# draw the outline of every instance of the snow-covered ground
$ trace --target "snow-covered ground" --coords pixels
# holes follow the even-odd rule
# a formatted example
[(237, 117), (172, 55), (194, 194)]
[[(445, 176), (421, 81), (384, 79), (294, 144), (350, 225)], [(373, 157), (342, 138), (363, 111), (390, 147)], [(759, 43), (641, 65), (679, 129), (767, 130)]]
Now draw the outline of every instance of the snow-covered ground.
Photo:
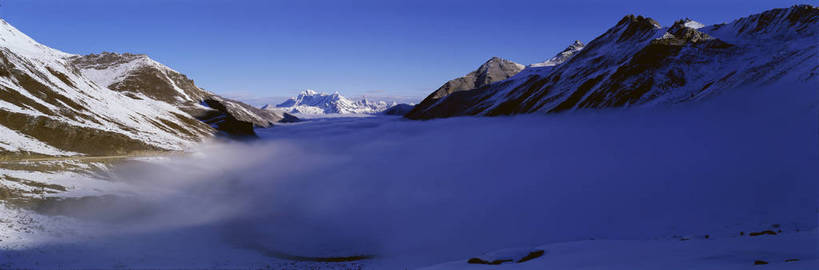
[[(749, 269), (759, 259), (770, 269), (815, 269), (819, 267), (817, 230), (819, 207), (818, 98), (813, 87), (785, 86), (762, 90), (747, 89), (711, 99), (707, 103), (658, 108), (548, 115), (411, 121), (395, 117), (340, 118), (320, 119), (257, 130), (262, 141), (202, 145), (191, 155), (155, 160), (141, 160), (122, 165), (112, 170), (120, 196), (70, 201), (45, 205), (36, 212), (5, 205), (0, 212), (0, 268), (132, 268), (411, 269), (428, 267), (438, 269)], [(523, 263), (509, 262), (496, 266), (466, 263), (473, 258), (487, 261), (522, 258), (539, 249), (544, 253)], [(749, 236), (769, 229), (777, 235)], [(352, 262), (321, 262), (359, 259)]]
[(773, 236), (769, 235), (752, 237), (735, 235), (711, 239), (699, 238), (682, 241), (676, 239), (650, 240), (589, 240), (551, 244), (528, 249), (514, 250), (496, 258), (505, 258), (516, 259), (529, 254), (533, 250), (544, 251), (540, 257), (520, 263), (510, 262), (499, 265), (489, 265), (469, 264), (466, 259), (423, 268), (423, 270), (450, 270), (467, 269), (471, 270), (490, 269), (622, 269), (626, 270), (653, 269), (753, 269), (757, 264), (764, 267), (759, 269), (819, 269), (819, 251), (817, 241), (819, 237), (816, 230), (811, 231), (794, 232)]

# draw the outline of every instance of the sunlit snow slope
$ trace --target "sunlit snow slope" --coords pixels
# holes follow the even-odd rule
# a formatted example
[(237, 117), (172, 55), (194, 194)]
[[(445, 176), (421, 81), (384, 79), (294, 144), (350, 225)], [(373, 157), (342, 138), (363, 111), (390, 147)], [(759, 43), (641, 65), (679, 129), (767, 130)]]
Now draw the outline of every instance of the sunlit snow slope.
[[(197, 87), (187, 77), (143, 55), (106, 53), (83, 56), (65, 53), (40, 44), (4, 21), (0, 21), (0, 154), (29, 155), (121, 154), (135, 151), (156, 150), (178, 150), (212, 135), (219, 126), (217, 121), (212, 127), (196, 119), (221, 117), (251, 122), (253, 126), (267, 127), (284, 118), (282, 113), (265, 112), (233, 101), (225, 100)], [(210, 108), (202, 104), (220, 104), (224, 110)]]

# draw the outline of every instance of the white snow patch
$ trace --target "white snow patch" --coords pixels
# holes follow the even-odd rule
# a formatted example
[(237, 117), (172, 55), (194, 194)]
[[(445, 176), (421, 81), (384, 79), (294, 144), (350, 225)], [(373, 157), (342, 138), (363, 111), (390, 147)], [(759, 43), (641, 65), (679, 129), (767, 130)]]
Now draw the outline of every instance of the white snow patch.
[(1, 149), (11, 152), (29, 152), (47, 155), (61, 156), (66, 155), (75, 155), (78, 153), (60, 150), (36, 139), (10, 129), (4, 126), (0, 125), (0, 149)]

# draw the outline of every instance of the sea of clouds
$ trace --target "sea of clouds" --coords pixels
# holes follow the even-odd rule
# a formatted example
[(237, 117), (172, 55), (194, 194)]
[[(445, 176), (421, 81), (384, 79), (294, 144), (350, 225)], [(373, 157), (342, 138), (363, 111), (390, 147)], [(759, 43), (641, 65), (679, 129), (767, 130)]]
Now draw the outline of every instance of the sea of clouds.
[[(546, 243), (590, 239), (650, 239), (684, 235), (730, 235), (779, 223), (788, 229), (816, 227), (819, 189), (819, 98), (810, 87), (775, 87), (763, 90), (748, 90), (698, 103), (642, 109), (595, 111), (566, 114), (484, 118), (468, 117), (415, 122), (394, 117), (317, 119), (258, 131), (262, 139), (249, 142), (215, 142), (202, 145), (193, 154), (157, 160), (136, 161), (117, 167), (112, 173), (117, 181), (130, 184), (132, 190), (113, 198), (68, 203), (48, 209), (48, 213), (71, 216), (93, 225), (93, 232), (82, 232), (40, 249), (65, 251), (40, 258), (40, 262), (77, 266), (103, 259), (129, 266), (191, 265), (216, 266), (228, 263), (214, 258), (225, 258), (236, 264), (286, 258), (314, 259), (372, 255), (374, 265), (413, 267), (462, 258), (502, 248), (534, 246)], [(15, 251), (15, 259), (30, 260), (35, 249)]]

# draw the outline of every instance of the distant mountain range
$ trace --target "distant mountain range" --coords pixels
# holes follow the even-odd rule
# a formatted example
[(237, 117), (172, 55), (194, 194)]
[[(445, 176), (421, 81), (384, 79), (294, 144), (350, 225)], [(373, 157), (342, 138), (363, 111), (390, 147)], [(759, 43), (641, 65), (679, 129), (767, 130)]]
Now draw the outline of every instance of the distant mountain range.
[(187, 77), (143, 55), (107, 53), (86, 55), (73, 55), (49, 48), (35, 41), (4, 21), (0, 20), (0, 155), (105, 155), (156, 150), (179, 150), (220, 132), (232, 135), (253, 135), (253, 127), (269, 127), (280, 121), (296, 121), (295, 117), (279, 112), (264, 111), (237, 101), (225, 99), (198, 87)]
[(373, 114), (382, 112), (396, 105), (396, 102), (376, 101), (365, 99), (352, 101), (336, 92), (332, 94), (322, 93), (312, 90), (305, 90), (298, 94), (298, 96), (291, 98), (276, 106), (264, 105), (262, 109), (273, 112), (279, 111), (296, 114), (309, 115), (338, 114)]
[(803, 85), (819, 86), (819, 8), (809, 5), (801, 5), (788, 8), (770, 10), (726, 23), (707, 26), (689, 19), (679, 20), (669, 27), (664, 27), (651, 18), (632, 15), (626, 16), (603, 34), (585, 45), (577, 41), (553, 58), (521, 69), (519, 64), (497, 58), (493, 58), (468, 75), (448, 82), (432, 93), (405, 116), (412, 119), (425, 119), (471, 115), (491, 116), (530, 113), (554, 113), (579, 110), (649, 106), (701, 100), (731, 90), (752, 89), (767, 85), (796, 83)]

